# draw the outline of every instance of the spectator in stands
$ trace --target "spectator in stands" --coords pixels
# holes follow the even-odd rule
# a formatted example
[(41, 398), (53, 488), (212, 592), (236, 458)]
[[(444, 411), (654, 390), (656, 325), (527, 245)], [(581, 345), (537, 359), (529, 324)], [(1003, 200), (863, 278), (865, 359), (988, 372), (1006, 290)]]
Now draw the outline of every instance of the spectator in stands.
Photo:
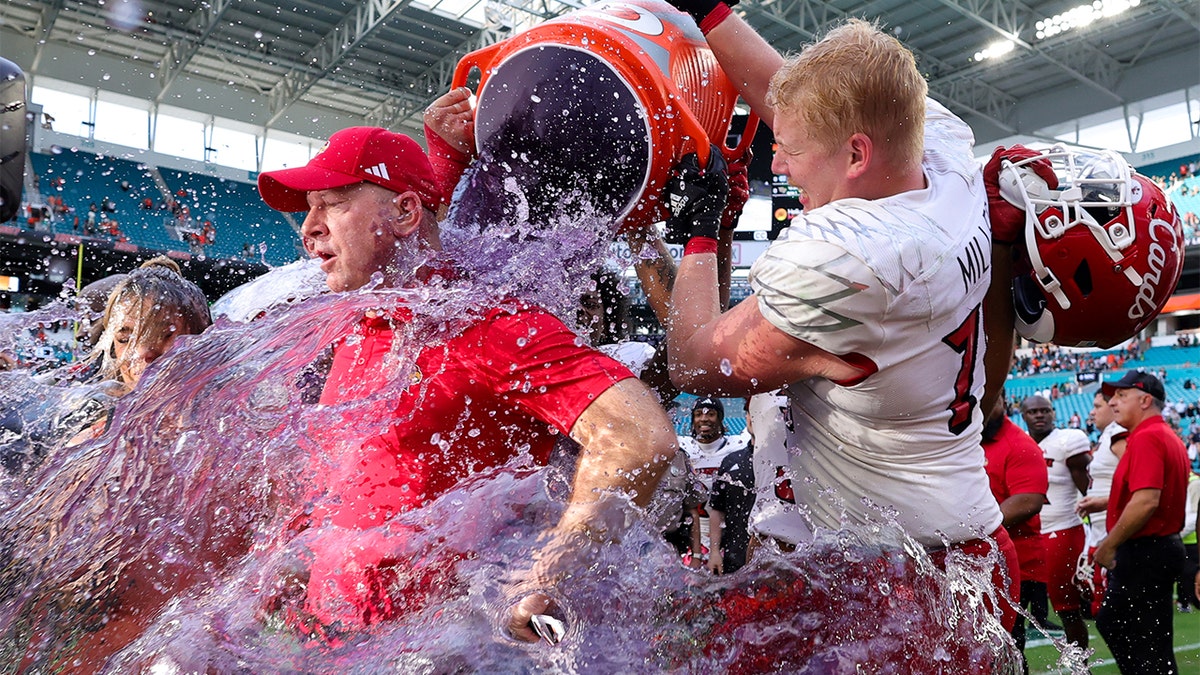
[(215, 244), (216, 233), (213, 223), (209, 220), (205, 220), (201, 229), (201, 245), (206, 248)]
[[(1173, 650), (1172, 586), (1185, 567), (1185, 554), (1178, 532), (1183, 527), (1188, 469), (1183, 443), (1164, 425), (1161, 414), (1165, 400), (1164, 386), (1151, 374), (1132, 371), (1116, 382), (1104, 384), (1116, 421), (1130, 431), (1125, 452), (1116, 470), (1107, 510), (1108, 534), (1097, 547), (1095, 561), (1109, 570), (1109, 586), (1096, 625), (1123, 673), (1179, 673)], [(1193, 568), (1192, 579), (1200, 579)]]
[[(1039, 598), (1046, 597), (1045, 549), (1039, 514), (1047, 501), (1048, 475), (1042, 451), (1036, 442), (1008, 418), (1002, 394), (986, 420), (983, 432), (983, 447), (991, 491), (999, 504), (1004, 518), (1003, 525), (1009, 533), (1017, 550), (1022, 606), (1028, 607)], [(1024, 617), (1019, 616), (1011, 632), (1020, 650), (1024, 650), (1027, 637)]]
[(1062, 620), (1067, 639), (1085, 650), (1088, 645), (1088, 635), (1082, 612), (1082, 591), (1076, 580), (1077, 565), (1085, 548), (1085, 534), (1082, 521), (1076, 512), (1078, 497), (1086, 493), (1089, 483), (1087, 468), (1090, 456), (1090, 442), (1081, 430), (1055, 428), (1056, 414), (1052, 403), (1046, 397), (1035, 395), (1026, 398), (1022, 404), (1022, 414), (1031, 435), (1043, 451), (1049, 479), (1048, 504), (1041, 512), (1042, 528), (1046, 550), (1047, 570), (1047, 590), (1051, 604)]

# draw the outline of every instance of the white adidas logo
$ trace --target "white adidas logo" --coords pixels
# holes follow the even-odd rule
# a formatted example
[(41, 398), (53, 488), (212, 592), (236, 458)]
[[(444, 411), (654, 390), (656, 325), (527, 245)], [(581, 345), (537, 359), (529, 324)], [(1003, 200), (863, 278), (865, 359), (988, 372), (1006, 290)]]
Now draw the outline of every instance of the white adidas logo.
[(365, 172), (385, 180), (391, 180), (386, 165), (383, 163), (379, 163), (378, 165), (364, 169)]

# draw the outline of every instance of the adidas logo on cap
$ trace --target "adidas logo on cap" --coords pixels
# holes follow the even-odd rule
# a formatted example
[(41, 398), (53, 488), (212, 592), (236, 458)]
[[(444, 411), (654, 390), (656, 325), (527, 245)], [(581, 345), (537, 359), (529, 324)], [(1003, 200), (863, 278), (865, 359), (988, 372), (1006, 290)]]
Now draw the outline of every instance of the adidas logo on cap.
[(385, 163), (381, 162), (375, 166), (366, 168), (363, 170), (367, 173), (383, 179), (384, 180), (391, 180)]

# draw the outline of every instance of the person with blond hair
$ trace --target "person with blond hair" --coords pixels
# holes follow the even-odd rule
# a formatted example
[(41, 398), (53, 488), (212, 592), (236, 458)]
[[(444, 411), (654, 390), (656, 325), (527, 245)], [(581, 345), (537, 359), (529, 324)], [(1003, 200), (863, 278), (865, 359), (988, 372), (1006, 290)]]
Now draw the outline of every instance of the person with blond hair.
[(206, 297), (196, 285), (184, 278), (178, 265), (165, 256), (158, 256), (146, 262), (120, 280), (110, 293), (105, 308), (103, 323), (104, 327), (88, 360), (97, 364), (99, 374), (102, 378), (119, 382), (128, 389), (136, 385), (147, 366), (169, 350), (178, 336), (201, 333), (212, 323)]
[(156, 256), (118, 280), (110, 292), (99, 324), (101, 330), (89, 355), (77, 366), (68, 369), (57, 378), (60, 382), (69, 381), (80, 384), (92, 383), (101, 385), (104, 396), (91, 398), (73, 417), (90, 421), (67, 440), (67, 446), (76, 445), (96, 437), (107, 429), (113, 401), (136, 387), (147, 367), (170, 349), (180, 335), (200, 334), (212, 323), (206, 297), (198, 286), (184, 278), (178, 265), (164, 256)]
[[(771, 168), (800, 190), (804, 210), (751, 268), (752, 296), (723, 314), (717, 298), (715, 241), (704, 225), (722, 205), (702, 196), (667, 223), (687, 243), (674, 289), (668, 339), (673, 380), (686, 390), (739, 397), (784, 388), (789, 400), (788, 462), (772, 480), (789, 479), (798, 509), (781, 513), (797, 544), (819, 532), (891, 518), (938, 560), (948, 547), (981, 556), (999, 549), (993, 577), (998, 593), (1015, 601), (1016, 554), (989, 486), (980, 445), (985, 374), (982, 308), (989, 285), (991, 238), (983, 174), (973, 158), (971, 129), (930, 98), (911, 51), (870, 23), (851, 19), (786, 61), (723, 3), (710, 0), (675, 0), (675, 4), (695, 16), (721, 66), (759, 116), (773, 128), (777, 149)], [(678, 177), (695, 195), (721, 193), (711, 167)], [(1016, 614), (1002, 601), (1005, 624), (1011, 626)]]

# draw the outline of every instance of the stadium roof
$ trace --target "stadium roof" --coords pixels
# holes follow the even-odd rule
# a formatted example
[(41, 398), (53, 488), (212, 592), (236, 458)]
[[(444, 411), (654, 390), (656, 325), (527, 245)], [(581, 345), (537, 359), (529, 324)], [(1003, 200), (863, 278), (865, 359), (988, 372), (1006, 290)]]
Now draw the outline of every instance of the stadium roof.
[[(321, 0), (98, 0), (8, 0), (0, 5), (0, 54), (22, 66), (30, 76), (62, 80), (311, 137), (322, 137), (343, 126), (367, 122), (411, 132), (419, 128), (420, 113), (433, 98), (448, 88), (455, 65), (463, 54), (583, 5), (572, 0)], [(1200, 84), (1200, 3), (1190, 0), (1100, 0), (1079, 9), (1079, 0), (1028, 2), (1006, 0), (743, 0), (736, 9), (778, 49), (792, 52), (847, 16), (877, 19), (915, 52), (933, 94), (972, 125), (980, 142), (1012, 136), (1116, 107), (1135, 112), (1139, 102)], [(1127, 6), (1116, 16), (1100, 15)]]

